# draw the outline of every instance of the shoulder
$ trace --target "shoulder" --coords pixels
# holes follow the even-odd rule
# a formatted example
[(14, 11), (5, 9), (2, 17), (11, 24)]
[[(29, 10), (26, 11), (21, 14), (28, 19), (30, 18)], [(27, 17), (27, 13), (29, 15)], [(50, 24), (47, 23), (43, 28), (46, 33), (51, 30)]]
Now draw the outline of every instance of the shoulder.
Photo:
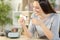
[(55, 13), (54, 16), (54, 18), (59, 19), (60, 17), (58, 13)]
[(54, 13), (54, 17), (53, 15), (54, 20), (56, 20), (60, 22), (60, 15), (58, 13)]

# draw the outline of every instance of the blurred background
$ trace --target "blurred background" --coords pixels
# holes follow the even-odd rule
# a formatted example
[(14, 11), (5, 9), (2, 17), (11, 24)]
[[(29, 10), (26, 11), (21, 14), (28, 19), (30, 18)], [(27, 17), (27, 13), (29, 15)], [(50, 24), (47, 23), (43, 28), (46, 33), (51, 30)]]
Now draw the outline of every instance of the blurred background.
[[(33, 5), (32, 5), (34, 1), (35, 0), (0, 0), (0, 35), (3, 36), (8, 36), (8, 33), (11, 32), (18, 32), (20, 35), (21, 33), (22, 28), (18, 22), (18, 20), (21, 14), (22, 15), (26, 17), (25, 24), (27, 27), (28, 27), (31, 15), (33, 12), (32, 8), (33, 10)], [(49, 0), (49, 1), (54, 9), (55, 9), (58, 14), (60, 15), (59, 12), (60, 14), (60, 2), (59, 4), (60, 0)], [(19, 29), (18, 30), (18, 31), (15, 30)], [(18, 37), (19, 37), (19, 36), (18, 35)]]

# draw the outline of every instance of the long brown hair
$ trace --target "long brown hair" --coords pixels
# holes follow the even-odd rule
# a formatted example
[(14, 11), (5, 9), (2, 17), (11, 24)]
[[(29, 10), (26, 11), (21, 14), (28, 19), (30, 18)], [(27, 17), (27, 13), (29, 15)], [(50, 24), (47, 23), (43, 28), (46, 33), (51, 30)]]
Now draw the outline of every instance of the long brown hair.
[(42, 9), (46, 14), (51, 13), (56, 13), (56, 12), (52, 7), (48, 0), (36, 0), (34, 1), (38, 1), (40, 6), (41, 6)]

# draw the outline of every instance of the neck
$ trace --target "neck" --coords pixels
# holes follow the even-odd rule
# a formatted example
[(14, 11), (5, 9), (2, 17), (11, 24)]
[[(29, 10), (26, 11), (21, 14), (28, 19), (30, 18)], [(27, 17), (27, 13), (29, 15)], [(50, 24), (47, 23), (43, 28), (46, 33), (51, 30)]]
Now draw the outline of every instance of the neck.
[(43, 19), (47, 18), (50, 14), (41, 13), (39, 16), (42, 20)]

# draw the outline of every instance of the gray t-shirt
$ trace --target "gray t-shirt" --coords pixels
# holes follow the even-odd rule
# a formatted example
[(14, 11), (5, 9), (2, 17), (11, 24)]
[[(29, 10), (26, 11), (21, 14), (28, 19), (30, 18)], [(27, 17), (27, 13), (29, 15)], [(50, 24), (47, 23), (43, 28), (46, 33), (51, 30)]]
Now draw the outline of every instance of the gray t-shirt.
[[(51, 40), (59, 40), (59, 21), (60, 23), (59, 15), (54, 13), (50, 13), (52, 14), (48, 17), (47, 16), (47, 20), (43, 20), (44, 23), (48, 29), (50, 29), (53, 34), (53, 39)], [(45, 35), (42, 28), (38, 25), (33, 24), (31, 20), (30, 21), (30, 22), (28, 30), (31, 32), (32, 36), (34, 36), (35, 31), (37, 31), (39, 36), (40, 37)], [(31, 17), (32, 18), (37, 18), (35, 19), (40, 20), (40, 18), (33, 13)]]

